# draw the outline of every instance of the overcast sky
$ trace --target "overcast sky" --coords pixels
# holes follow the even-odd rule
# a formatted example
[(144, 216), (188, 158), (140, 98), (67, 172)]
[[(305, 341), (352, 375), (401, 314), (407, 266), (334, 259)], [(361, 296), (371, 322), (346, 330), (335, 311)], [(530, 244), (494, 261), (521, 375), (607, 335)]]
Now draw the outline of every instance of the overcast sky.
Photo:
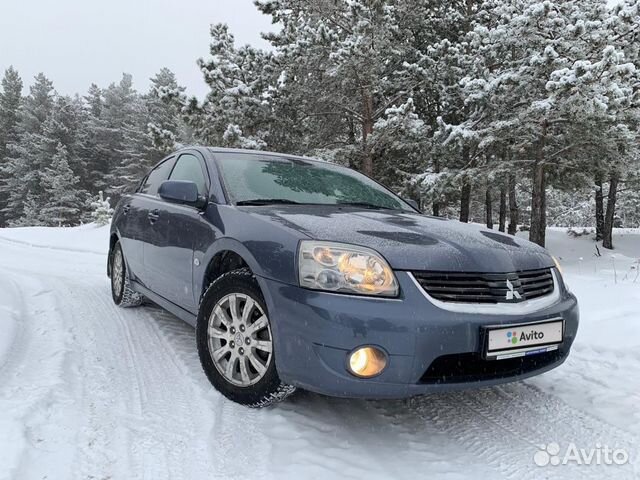
[[(57, 90), (65, 94), (84, 93), (92, 81), (103, 87), (120, 79), (122, 72), (132, 73), (137, 88), (144, 91), (148, 88), (149, 80), (161, 67), (166, 66), (175, 72), (180, 83), (188, 88), (188, 93), (202, 98), (208, 90), (194, 61), (199, 57), (206, 57), (208, 53), (210, 23), (228, 22), (238, 44), (250, 43), (262, 47), (268, 46), (260, 37), (260, 32), (273, 29), (269, 18), (261, 14), (249, 0), (4, 0), (0, 10), (0, 75), (10, 64), (19, 70), (27, 88), (35, 74), (42, 71), (53, 81)], [(608, 0), (611, 5), (619, 0)]]
[(2, 73), (11, 64), (17, 69), (28, 87), (34, 75), (41, 71), (51, 79), (59, 92), (65, 94), (84, 93), (92, 82), (105, 86), (120, 79), (122, 72), (132, 73), (136, 88), (146, 91), (151, 77), (162, 67), (166, 66), (175, 72), (180, 83), (188, 88), (188, 93), (201, 97), (207, 92), (207, 88), (195, 63), (196, 58), (208, 56), (209, 36), (209, 24), (227, 22), (238, 43), (267, 47), (259, 32), (273, 29), (269, 18), (261, 14), (249, 0), (6, 0), (0, 8), (0, 69)]

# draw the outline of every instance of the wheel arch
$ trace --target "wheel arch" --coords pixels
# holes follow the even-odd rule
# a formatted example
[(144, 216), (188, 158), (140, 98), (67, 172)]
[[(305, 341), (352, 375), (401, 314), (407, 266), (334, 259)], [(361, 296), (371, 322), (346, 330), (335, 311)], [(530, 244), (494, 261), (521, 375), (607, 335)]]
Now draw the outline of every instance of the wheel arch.
[(203, 271), (198, 288), (199, 294), (199, 301), (201, 301), (202, 297), (211, 283), (225, 273), (229, 271), (241, 268), (247, 268), (253, 273), (257, 275), (261, 275), (262, 271), (256, 259), (246, 247), (239, 242), (226, 238), (220, 240), (214, 244), (206, 256), (207, 261), (203, 262), (206, 266)]

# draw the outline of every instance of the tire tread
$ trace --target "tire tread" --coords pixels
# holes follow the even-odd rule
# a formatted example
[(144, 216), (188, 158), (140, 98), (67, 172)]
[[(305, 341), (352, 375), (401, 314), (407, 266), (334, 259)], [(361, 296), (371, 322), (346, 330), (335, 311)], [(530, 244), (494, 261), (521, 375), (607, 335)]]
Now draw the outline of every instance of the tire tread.
[[(224, 396), (233, 401), (251, 408), (264, 408), (284, 400), (296, 391), (296, 387), (285, 383), (280, 380), (276, 372), (274, 385), (269, 385), (269, 389), (261, 394), (257, 400), (249, 401), (245, 401), (241, 398), (233, 394), (233, 389), (217, 390)], [(257, 282), (254, 274), (247, 267), (226, 272), (212, 282), (206, 289), (200, 301), (201, 307), (204, 299), (215, 294), (215, 289), (223, 283), (230, 281), (237, 281), (250, 283), (254, 283), (258, 290)], [(216, 371), (210, 371), (211, 368), (216, 369), (210, 365), (208, 347), (204, 346), (204, 338), (197, 338), (200, 361), (202, 367), (210, 381), (216, 386), (212, 379), (212, 375), (216, 375)], [(204, 318), (202, 310), (198, 317), (197, 335), (203, 335), (202, 330), (203, 326), (200, 322), (208, 321), (208, 314)]]
[(131, 308), (140, 306), (143, 302), (144, 296), (132, 289), (128, 273), (128, 269), (125, 261), (124, 260), (124, 253), (119, 241), (114, 246), (110, 261), (112, 262), (111, 269), (111, 275), (113, 275), (113, 257), (118, 250), (119, 250), (123, 258), (123, 266), (124, 270), (123, 274), (124, 278), (122, 293), (119, 299), (113, 290), (113, 281), (111, 284), (113, 301), (120, 307), (125, 308)]

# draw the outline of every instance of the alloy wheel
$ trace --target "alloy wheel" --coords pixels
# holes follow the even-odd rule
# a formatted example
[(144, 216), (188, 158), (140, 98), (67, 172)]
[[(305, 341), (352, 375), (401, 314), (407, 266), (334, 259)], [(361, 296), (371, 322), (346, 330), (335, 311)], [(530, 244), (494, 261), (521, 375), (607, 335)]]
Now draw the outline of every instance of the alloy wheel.
[(112, 269), (112, 278), (113, 286), (115, 294), (119, 295), (122, 291), (123, 284), (124, 280), (124, 270), (123, 255), (121, 249), (117, 249), (114, 255)]
[(229, 382), (236, 386), (247, 387), (256, 383), (265, 375), (273, 356), (273, 346), (269, 320), (260, 305), (249, 296), (241, 293), (233, 293), (225, 296), (216, 303), (209, 318), (208, 325), (208, 343), (210, 355), (217, 370)]

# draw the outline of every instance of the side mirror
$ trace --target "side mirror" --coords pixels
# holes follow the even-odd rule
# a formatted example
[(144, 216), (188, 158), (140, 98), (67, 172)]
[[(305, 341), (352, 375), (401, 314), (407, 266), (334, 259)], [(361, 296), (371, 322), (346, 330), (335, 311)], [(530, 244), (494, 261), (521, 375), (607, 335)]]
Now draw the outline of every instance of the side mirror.
[(178, 180), (167, 180), (162, 183), (158, 189), (158, 193), (161, 198), (170, 202), (193, 206), (199, 208), (203, 208), (207, 203), (206, 198), (199, 195), (197, 186), (194, 182)]
[(419, 212), (421, 212), (418, 202), (412, 199), (404, 199), (406, 203), (407, 203)]

